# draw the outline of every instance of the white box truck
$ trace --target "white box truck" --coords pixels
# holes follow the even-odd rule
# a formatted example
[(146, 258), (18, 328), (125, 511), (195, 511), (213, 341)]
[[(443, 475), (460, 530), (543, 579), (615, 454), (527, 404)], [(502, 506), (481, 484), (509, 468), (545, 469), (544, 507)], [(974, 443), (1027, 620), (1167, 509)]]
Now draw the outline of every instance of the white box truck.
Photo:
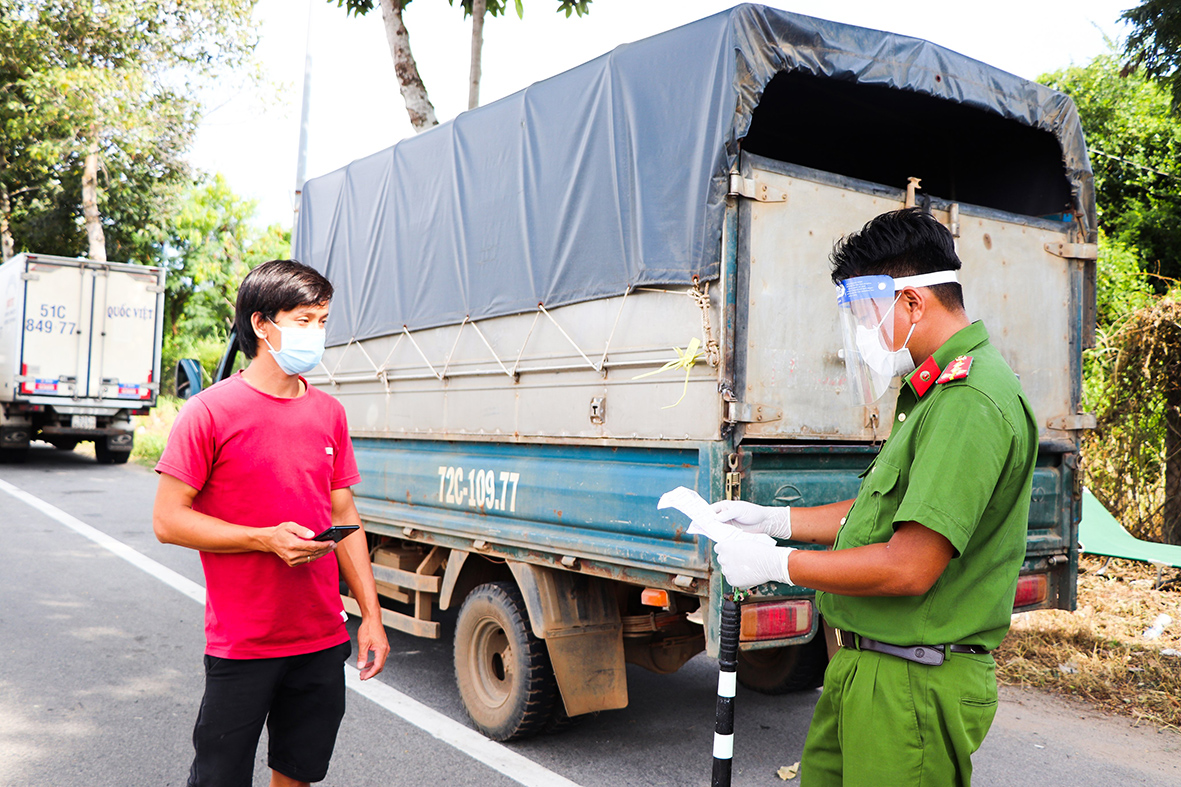
[(125, 463), (133, 449), (134, 433), (131, 416), (148, 412), (155, 404), (159, 389), (165, 272), (163, 268), (21, 253), (0, 266), (0, 295), (3, 308), (0, 318), (0, 461), (24, 461), (31, 440), (40, 439), (64, 450), (71, 450), (81, 441), (93, 441), (99, 463)]

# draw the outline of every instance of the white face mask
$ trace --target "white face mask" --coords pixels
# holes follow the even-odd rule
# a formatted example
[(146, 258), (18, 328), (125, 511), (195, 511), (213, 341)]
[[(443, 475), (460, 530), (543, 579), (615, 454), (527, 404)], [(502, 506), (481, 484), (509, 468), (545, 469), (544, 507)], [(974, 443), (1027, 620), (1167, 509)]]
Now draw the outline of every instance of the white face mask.
[(279, 326), (272, 320), (272, 324), (279, 328), (281, 336), (281, 349), (276, 351), (264, 336), (264, 341), (270, 349), (270, 353), (282, 371), (289, 375), (303, 374), (315, 368), (321, 361), (325, 348), (326, 332), (324, 328), (285, 326)]
[(912, 324), (902, 348), (894, 352), (886, 347), (880, 329), (881, 325), (888, 318), (901, 295), (899, 295), (875, 328), (867, 328), (861, 325), (856, 325), (856, 346), (865, 364), (876, 373), (884, 377), (900, 377), (908, 374), (916, 368), (911, 354), (907, 346), (916, 325)]
[(907, 346), (915, 328), (913, 323), (901, 350), (893, 351), (894, 321), (889, 319), (904, 288), (921, 288), (959, 281), (956, 272), (951, 269), (895, 279), (886, 275), (869, 275), (845, 279), (837, 288), (837, 304), (850, 398), (857, 405), (871, 405), (887, 393), (894, 378), (912, 373), (916, 364)]

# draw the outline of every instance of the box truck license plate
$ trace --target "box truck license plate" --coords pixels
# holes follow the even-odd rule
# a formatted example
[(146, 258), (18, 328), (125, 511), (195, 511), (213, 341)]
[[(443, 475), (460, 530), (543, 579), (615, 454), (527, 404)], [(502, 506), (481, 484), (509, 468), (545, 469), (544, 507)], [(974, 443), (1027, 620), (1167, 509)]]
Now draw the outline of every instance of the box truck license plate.
[(81, 429), (92, 430), (96, 428), (96, 416), (92, 415), (71, 415), (71, 428), (76, 429)]

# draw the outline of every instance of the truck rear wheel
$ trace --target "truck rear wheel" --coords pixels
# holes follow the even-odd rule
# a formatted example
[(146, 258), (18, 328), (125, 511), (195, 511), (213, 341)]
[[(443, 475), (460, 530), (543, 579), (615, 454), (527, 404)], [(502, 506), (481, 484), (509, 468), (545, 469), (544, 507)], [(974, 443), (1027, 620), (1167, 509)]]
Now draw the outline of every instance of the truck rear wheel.
[(543, 732), (548, 735), (558, 734), (578, 725), (585, 716), (578, 716), (572, 717), (567, 714), (564, 704), (560, 696), (556, 696), (553, 709), (544, 727)]
[(822, 684), (824, 672), (828, 661), (826, 644), (822, 632), (806, 644), (770, 649), (739, 651), (737, 661), (737, 680), (746, 688), (765, 694), (776, 695), (812, 689)]
[(524, 601), (516, 586), (507, 582), (493, 582), (477, 586), (465, 599), (457, 619), (454, 646), (454, 658), (457, 684), (465, 707), (476, 726), (488, 737), (500, 741), (527, 737), (543, 730), (550, 719), (557, 693), (556, 683), (544, 641), (533, 636)]
[(0, 449), (0, 463), (15, 464), (24, 464), (27, 458), (29, 450), (27, 446), (19, 448), (10, 448)]
[(101, 439), (95, 441), (95, 452), (97, 464), (126, 464), (131, 454), (131, 450), (125, 451), (116, 451), (109, 448), (105, 440)]

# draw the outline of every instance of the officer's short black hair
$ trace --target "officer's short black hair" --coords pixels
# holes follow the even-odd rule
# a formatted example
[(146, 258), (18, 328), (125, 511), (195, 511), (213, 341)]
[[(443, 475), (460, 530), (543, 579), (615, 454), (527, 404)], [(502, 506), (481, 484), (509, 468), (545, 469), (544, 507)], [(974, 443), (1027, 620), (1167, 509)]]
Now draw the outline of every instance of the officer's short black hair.
[(240, 349), (247, 358), (255, 358), (258, 343), (251, 322), (254, 313), (260, 313), (265, 320), (274, 320), (279, 312), (287, 311), (303, 306), (318, 306), (328, 303), (334, 294), (333, 286), (325, 277), (313, 269), (294, 260), (271, 260), (258, 266), (245, 277), (238, 291), (234, 324)]
[[(896, 278), (947, 270), (960, 270), (961, 262), (955, 251), (953, 237), (948, 229), (920, 208), (907, 208), (882, 214), (869, 221), (861, 230), (844, 237), (836, 243), (830, 257), (833, 283), (838, 284), (848, 278), (870, 275), (887, 275)], [(962, 289), (959, 283), (932, 285), (931, 292), (947, 308), (958, 312), (964, 309)]]

